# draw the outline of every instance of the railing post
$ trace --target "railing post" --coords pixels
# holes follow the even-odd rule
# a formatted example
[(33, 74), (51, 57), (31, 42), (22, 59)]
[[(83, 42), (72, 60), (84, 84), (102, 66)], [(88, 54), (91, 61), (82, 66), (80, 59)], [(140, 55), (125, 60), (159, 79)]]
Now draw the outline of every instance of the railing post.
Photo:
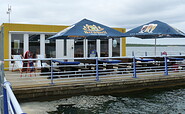
[(51, 84), (55, 84), (53, 82), (53, 60), (51, 58), (50, 62), (51, 60)]
[(96, 81), (99, 81), (99, 68), (98, 61), (98, 57), (96, 57)]
[(3, 88), (3, 93), (4, 105), (4, 114), (8, 114), (8, 103), (7, 96), (7, 92), (4, 86)]
[(147, 56), (147, 52), (145, 52), (145, 56)]
[(164, 75), (166, 75), (167, 77), (168, 73), (168, 65), (167, 60), (167, 56), (164, 57), (165, 66), (165, 70)]
[(134, 56), (133, 58), (133, 78), (137, 78), (136, 69), (136, 60)]
[(132, 51), (132, 56), (136, 56), (134, 54), (134, 51)]

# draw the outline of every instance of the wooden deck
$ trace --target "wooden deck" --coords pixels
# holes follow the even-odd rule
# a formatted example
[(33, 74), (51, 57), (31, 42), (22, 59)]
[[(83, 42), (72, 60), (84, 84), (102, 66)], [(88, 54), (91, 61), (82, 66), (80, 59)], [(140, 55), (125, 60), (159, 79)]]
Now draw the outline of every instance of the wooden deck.
[[(48, 79), (47, 76), (41, 76), (39, 73), (41, 72), (37, 72), (36, 77), (35, 74), (31, 74), (31, 77), (29, 73), (27, 74), (23, 73), (21, 78), (21, 74), (19, 72), (15, 71), (14, 72), (10, 71), (5, 71), (5, 76), (6, 78), (11, 84), (14, 89), (17, 88), (17, 89), (26, 88), (42, 87), (54, 85), (72, 85), (77, 84), (92, 83), (96, 83), (98, 82), (94, 79), (97, 77), (88, 76), (80, 78), (78, 76), (78, 78), (74, 76), (75, 77), (65, 78), (60, 78), (54, 79), (54, 84), (51, 84), (51, 79)], [(155, 72), (157, 73), (152, 73), (153, 75), (152, 77), (150, 73), (141, 74), (137, 74), (137, 77), (139, 78), (133, 78), (133, 74), (131, 73), (115, 76), (117, 75), (109, 76), (101, 76), (99, 77), (101, 82), (117, 81), (121, 81), (126, 80), (124, 81), (131, 80), (137, 80), (157, 79), (169, 77), (174, 77), (185, 76), (185, 72), (173, 72), (173, 74), (169, 74), (168, 76), (165, 76), (164, 73), (160, 72), (162, 73)], [(151, 76), (146, 76), (149, 75)]]
[(160, 72), (156, 72), (151, 75), (150, 73), (139, 74), (138, 72), (137, 77), (139, 78), (133, 78), (133, 74), (131, 73), (126, 74), (122, 75), (117, 75), (101, 76), (99, 77), (100, 81), (96, 81), (96, 77), (94, 76), (78, 77), (62, 78), (58, 78), (54, 79), (54, 83), (52, 84), (51, 85), (51, 80), (44, 76), (40, 76), (38, 71), (36, 76), (34, 75), (30, 76), (28, 73), (26, 77), (24, 73), (22, 77), (20, 77), (20, 72), (5, 71), (5, 76), (6, 78), (12, 85), (13, 90), (17, 98), (23, 100), (28, 100), (28, 98), (34, 99), (38, 99), (43, 97), (44, 96), (58, 96), (64, 97), (83, 94), (108, 94), (108, 92), (116, 92), (120, 90), (124, 91), (125, 92), (133, 91), (145, 88), (156, 87), (163, 87), (168, 86), (183, 85), (185, 81), (185, 72), (172, 72), (167, 76), (165, 76), (163, 72), (159, 73)]

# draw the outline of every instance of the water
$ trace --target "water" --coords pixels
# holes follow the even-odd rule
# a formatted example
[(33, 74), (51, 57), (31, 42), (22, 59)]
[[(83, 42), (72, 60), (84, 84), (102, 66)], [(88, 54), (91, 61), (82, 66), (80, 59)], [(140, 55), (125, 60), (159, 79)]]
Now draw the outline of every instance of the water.
[[(128, 56), (132, 56), (134, 52), (135, 57), (136, 56), (145, 56), (147, 53), (147, 56), (155, 56), (155, 47), (127, 47), (126, 54)], [(156, 47), (156, 56), (161, 56), (161, 52), (162, 52), (166, 51), (168, 54), (169, 55), (176, 55), (185, 54), (185, 46), (170, 46), (166, 47)]]
[(126, 94), (122, 93), (105, 96), (84, 96), (86, 95), (79, 96), (75, 96), (70, 98), (66, 98), (54, 101), (46, 102), (38, 102), (24, 103), (20, 105), (24, 108), (23, 109), (29, 108), (34, 110), (26, 113), (31, 114), (83, 114), (181, 114), (179, 113), (184, 114), (185, 112), (185, 87), (175, 87), (177, 88), (156, 89), (148, 89), (143, 91)]

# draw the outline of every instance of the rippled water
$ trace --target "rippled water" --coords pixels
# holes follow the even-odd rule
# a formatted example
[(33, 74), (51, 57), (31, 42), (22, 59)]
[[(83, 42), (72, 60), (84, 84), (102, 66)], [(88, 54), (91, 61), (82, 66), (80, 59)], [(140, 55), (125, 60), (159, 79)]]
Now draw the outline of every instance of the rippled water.
[(185, 114), (185, 87), (180, 87), (182, 88), (177, 87), (179, 88), (156, 89), (152, 89), (138, 92), (136, 92), (129, 94), (125, 94), (121, 93), (107, 96), (86, 96), (84, 95), (80, 96), (76, 96), (69, 98), (61, 99), (56, 101), (46, 102), (36, 102), (24, 103), (21, 105), (25, 111), (28, 109), (34, 108), (34, 110), (30, 111), (29, 114), (47, 114), (45, 113), (52, 114), (126, 114), (170, 114)]

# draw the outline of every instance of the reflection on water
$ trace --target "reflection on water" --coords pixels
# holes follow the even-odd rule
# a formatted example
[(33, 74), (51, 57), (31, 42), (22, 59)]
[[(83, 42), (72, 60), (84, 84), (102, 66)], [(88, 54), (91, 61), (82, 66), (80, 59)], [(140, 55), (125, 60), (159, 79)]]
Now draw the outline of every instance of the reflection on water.
[(123, 94), (123, 93), (106, 96), (86, 96), (84, 95), (80, 96), (76, 96), (69, 98), (61, 99), (56, 101), (35, 103), (23, 103), (22, 105), (23, 109), (34, 108), (34, 112), (30, 112), (29, 114), (36, 114), (37, 110), (41, 110), (39, 114), (43, 114), (47, 112), (49, 114), (121, 114), (125, 113), (136, 114), (170, 114), (177, 114), (179, 113), (184, 114), (185, 112), (185, 86), (180, 88), (156, 89), (152, 89), (133, 93), (129, 94)]

